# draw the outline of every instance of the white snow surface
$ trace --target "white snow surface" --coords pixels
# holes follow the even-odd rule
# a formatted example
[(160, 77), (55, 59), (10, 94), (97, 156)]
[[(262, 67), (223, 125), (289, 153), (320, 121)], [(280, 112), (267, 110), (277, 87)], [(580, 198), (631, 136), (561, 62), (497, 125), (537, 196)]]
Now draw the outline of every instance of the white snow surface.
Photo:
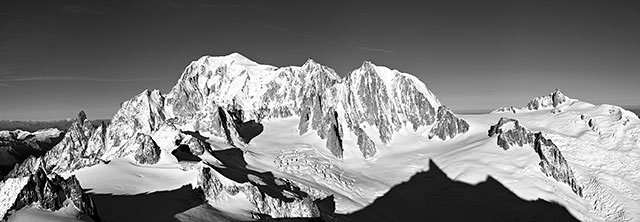
[(109, 164), (100, 164), (78, 170), (74, 173), (84, 189), (90, 189), (90, 193), (125, 195), (130, 195), (178, 189), (183, 186), (189, 184), (196, 188), (198, 172), (196, 169), (184, 169), (175, 159), (171, 160), (172, 156), (163, 151), (163, 155), (158, 163), (153, 165), (138, 165), (134, 159), (130, 156), (124, 158), (112, 160)]
[[(344, 213), (356, 211), (371, 203), (394, 185), (407, 180), (416, 172), (428, 170), (428, 160), (432, 159), (450, 178), (471, 184), (476, 184), (486, 180), (487, 176), (495, 178), (522, 199), (529, 200), (541, 199), (563, 205), (577, 218), (584, 221), (640, 221), (640, 121), (636, 115), (617, 106), (605, 105), (597, 106), (583, 102), (574, 101), (560, 107), (563, 111), (553, 114), (548, 109), (521, 113), (500, 113), (460, 116), (470, 123), (470, 131), (449, 141), (429, 140), (420, 134), (429, 129), (399, 131), (388, 146), (376, 141), (381, 153), (368, 161), (346, 153), (344, 160), (335, 159), (324, 147), (324, 141), (308, 133), (298, 137), (296, 117), (263, 121), (265, 131), (254, 139), (246, 149), (252, 151), (245, 155), (250, 166), (256, 170), (273, 171), (275, 175), (291, 179), (308, 190), (335, 195), (337, 212)], [(569, 186), (544, 175), (539, 166), (540, 159), (533, 149), (517, 147), (506, 151), (496, 145), (496, 138), (488, 138), (488, 129), (503, 116), (518, 119), (523, 126), (535, 131), (541, 131), (557, 145), (575, 173), (578, 184), (584, 188), (584, 198), (576, 195)], [(355, 146), (355, 138), (345, 133), (344, 146)], [(588, 125), (589, 119), (595, 119), (596, 124), (591, 129)]]

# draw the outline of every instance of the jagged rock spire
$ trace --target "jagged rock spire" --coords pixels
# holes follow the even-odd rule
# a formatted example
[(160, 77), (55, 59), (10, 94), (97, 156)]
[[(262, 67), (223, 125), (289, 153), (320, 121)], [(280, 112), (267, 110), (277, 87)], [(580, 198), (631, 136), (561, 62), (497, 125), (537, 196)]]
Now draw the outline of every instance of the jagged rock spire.
[(87, 118), (87, 117), (86, 113), (82, 110), (78, 113), (77, 121), (78, 119), (78, 122), (83, 123)]

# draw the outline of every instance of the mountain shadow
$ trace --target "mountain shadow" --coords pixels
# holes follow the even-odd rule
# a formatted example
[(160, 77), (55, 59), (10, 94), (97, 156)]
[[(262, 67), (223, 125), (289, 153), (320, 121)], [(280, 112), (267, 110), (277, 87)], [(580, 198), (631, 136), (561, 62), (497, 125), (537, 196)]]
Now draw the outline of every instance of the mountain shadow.
[(237, 131), (239, 135), (245, 143), (248, 143), (254, 138), (263, 132), (264, 128), (262, 124), (259, 123), (254, 120), (249, 120), (251, 121), (243, 122), (236, 122), (236, 131)]
[(308, 195), (297, 187), (293, 185), (288, 181), (277, 178), (270, 172), (260, 172), (253, 170), (247, 169), (247, 163), (244, 158), (243, 151), (237, 148), (231, 148), (223, 150), (217, 150), (211, 151), (211, 154), (225, 166), (223, 167), (219, 167), (209, 164), (209, 166), (224, 176), (238, 183), (244, 183), (248, 182), (255, 186), (263, 193), (286, 202), (291, 202), (296, 199), (291, 198), (284, 195), (284, 191), (287, 191), (300, 197), (307, 197)]
[(192, 153), (188, 145), (181, 144), (183, 145), (179, 145), (178, 148), (175, 149), (170, 153), (176, 157), (178, 161), (199, 161), (202, 159)]
[(428, 171), (415, 174), (410, 180), (395, 186), (383, 196), (378, 198), (370, 205), (360, 210), (347, 215), (338, 215), (338, 221), (564, 221), (578, 221), (562, 206), (556, 203), (552, 203), (542, 200), (528, 201), (521, 199), (492, 177), (488, 177), (486, 181), (475, 185), (451, 180), (446, 175), (434, 162), (430, 160)]
[(200, 205), (206, 202), (204, 195), (201, 189), (192, 189), (190, 185), (186, 185), (178, 189), (169, 191), (161, 191), (147, 194), (127, 195), (94, 194), (92, 197), (99, 214), (101, 221), (106, 222), (135, 221), (176, 221), (175, 215)]
[(243, 111), (240, 109), (231, 108), (233, 109), (226, 110), (228, 111), (233, 122), (235, 126), (236, 131), (239, 135), (242, 140), (246, 143), (248, 143), (254, 138), (263, 132), (264, 128), (262, 124), (254, 120), (244, 121), (243, 116)]

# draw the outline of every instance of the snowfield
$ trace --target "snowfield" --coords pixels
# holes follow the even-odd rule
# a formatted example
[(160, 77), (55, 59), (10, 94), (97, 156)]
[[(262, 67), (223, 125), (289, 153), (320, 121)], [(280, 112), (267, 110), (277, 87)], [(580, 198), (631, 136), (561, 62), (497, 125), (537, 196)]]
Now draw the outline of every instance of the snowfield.
[[(274, 172), (278, 176), (292, 179), (303, 186), (327, 194), (334, 194), (336, 198), (336, 212), (341, 213), (353, 212), (371, 203), (394, 185), (407, 180), (416, 172), (428, 170), (428, 162), (431, 158), (452, 179), (471, 184), (476, 184), (486, 180), (487, 176), (493, 177), (521, 198), (527, 200), (541, 199), (563, 205), (577, 218), (584, 221), (640, 221), (640, 166), (639, 149), (640, 122), (635, 114), (611, 105), (596, 105), (575, 101), (558, 107), (560, 112), (549, 109), (516, 113), (497, 113), (477, 115), (461, 115), (470, 125), (469, 131), (448, 141), (430, 140), (422, 136), (426, 128), (413, 132), (410, 128), (395, 134), (392, 143), (386, 146), (378, 140), (376, 145), (384, 148), (372, 160), (363, 160), (357, 153), (349, 154), (346, 148), (344, 160), (335, 159), (324, 147), (324, 143), (310, 132), (298, 137), (297, 118), (263, 121), (265, 131), (254, 139), (246, 149), (251, 152), (246, 157), (250, 167)], [(509, 117), (519, 120), (522, 125), (534, 131), (541, 131), (545, 137), (554, 141), (575, 173), (578, 183), (584, 190), (584, 198), (576, 195), (569, 186), (546, 176), (540, 169), (538, 155), (529, 147), (520, 147), (504, 150), (496, 144), (496, 139), (488, 136), (490, 126), (496, 124), (501, 117)], [(344, 136), (345, 147), (355, 144), (354, 137)], [(588, 123), (591, 119), (597, 123), (590, 127)]]
[(78, 170), (74, 173), (80, 182), (81, 186), (85, 189), (89, 189), (91, 193), (103, 194), (126, 195), (131, 195), (177, 189), (185, 185), (192, 184), (195, 188), (196, 184), (197, 170), (185, 168), (175, 160), (172, 162), (168, 160), (154, 165), (142, 165), (136, 164), (132, 157), (127, 157), (120, 159), (116, 159), (107, 164), (100, 164)]

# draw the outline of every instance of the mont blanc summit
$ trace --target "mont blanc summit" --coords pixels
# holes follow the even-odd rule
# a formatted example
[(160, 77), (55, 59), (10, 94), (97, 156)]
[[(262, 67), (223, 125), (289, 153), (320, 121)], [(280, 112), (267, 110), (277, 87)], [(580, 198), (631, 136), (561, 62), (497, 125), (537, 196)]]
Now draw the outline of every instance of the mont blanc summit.
[[(535, 98), (525, 106), (500, 108), (488, 114), (461, 115), (442, 104), (426, 84), (413, 75), (365, 61), (359, 68), (343, 75), (311, 59), (298, 66), (277, 67), (259, 64), (238, 53), (222, 56), (204, 56), (188, 64), (173, 87), (167, 92), (144, 90), (123, 103), (111, 120), (94, 124), (82, 111), (65, 131), (51, 129), (34, 132), (4, 131), (0, 133), (3, 160), (10, 160), (0, 182), (0, 217), (4, 220), (68, 219), (73, 218), (84, 221), (132, 220), (125, 207), (118, 208), (114, 201), (143, 201), (150, 196), (178, 195), (191, 205), (170, 212), (169, 221), (218, 220), (239, 221), (280, 218), (291, 218), (326, 221), (385, 220), (390, 214), (456, 220), (463, 214), (487, 220), (507, 220), (517, 218), (527, 220), (558, 219), (592, 221), (639, 221), (640, 214), (640, 119), (633, 113), (614, 105), (595, 105), (568, 97), (558, 89), (549, 94)], [(435, 206), (420, 212), (394, 207), (403, 204), (420, 206), (424, 203)], [(442, 218), (442, 212), (450, 212), (451, 217)], [(418, 203), (400, 203), (412, 198)], [(153, 216), (140, 213), (138, 219)]]

